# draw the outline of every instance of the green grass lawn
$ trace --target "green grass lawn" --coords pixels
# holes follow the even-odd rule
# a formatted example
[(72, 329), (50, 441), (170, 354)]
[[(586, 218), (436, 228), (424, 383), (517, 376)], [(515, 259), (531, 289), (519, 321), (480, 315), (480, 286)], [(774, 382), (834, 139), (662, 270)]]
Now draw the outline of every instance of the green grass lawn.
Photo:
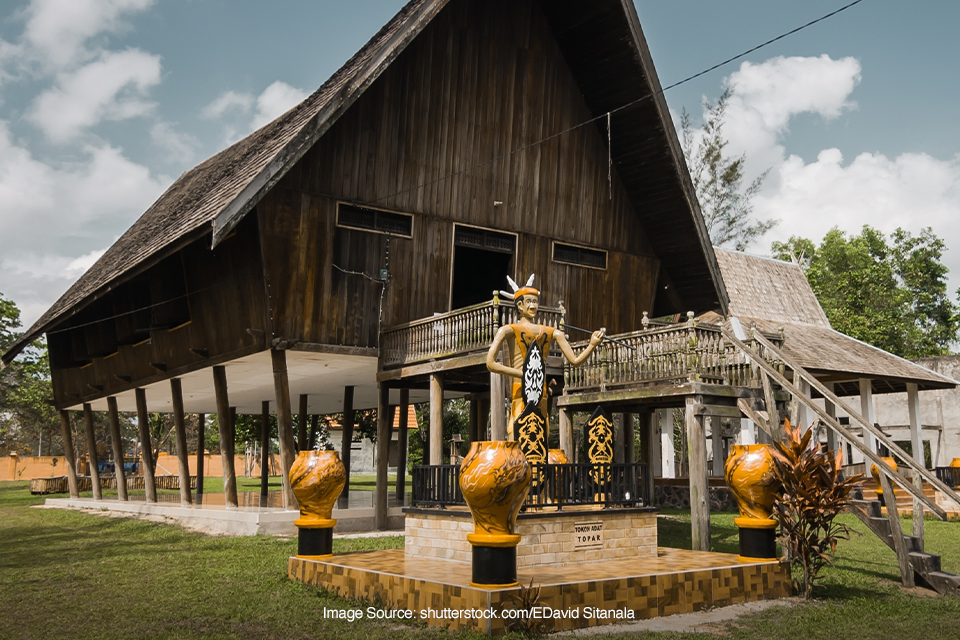
[[(376, 481), (376, 475), (350, 475), (350, 491), (375, 491)], [(237, 492), (260, 492), (261, 479), (257, 477), (247, 478), (249, 477), (237, 476)], [(203, 488), (205, 494), (223, 493), (223, 480), (221, 476), (215, 477), (204, 477)], [(282, 489), (281, 476), (269, 476), (268, 481), (268, 491), (278, 491)], [(104, 497), (113, 497), (117, 496), (117, 489), (105, 489), (101, 490)], [(128, 489), (128, 496), (145, 495), (144, 489)], [(396, 474), (388, 475), (388, 483), (392, 491), (395, 487)], [(169, 490), (159, 489), (157, 494), (174, 494), (179, 495), (179, 490)], [(407, 492), (411, 491), (412, 483), (412, 478), (408, 475), (406, 479)], [(80, 491), (80, 497), (92, 497), (92, 491)], [(49, 497), (65, 497), (65, 495), (52, 495)]]
[[(351, 622), (323, 619), (323, 608), (349, 608), (356, 604), (286, 579), (287, 557), (295, 553), (296, 541), (269, 537), (215, 538), (185, 531), (178, 527), (122, 518), (109, 518), (53, 509), (29, 509), (45, 498), (29, 495), (26, 482), (0, 482), (0, 639), (97, 638), (202, 639), (306, 639), (447, 638), (447, 632), (363, 621)], [(900, 590), (895, 555), (870, 534), (840, 545), (835, 568), (829, 570), (815, 601), (792, 607), (778, 607), (740, 619), (727, 627), (728, 638), (873, 639), (960, 638), (960, 600), (952, 597), (919, 597)], [(960, 523), (926, 522), (927, 550), (944, 555), (944, 569), (960, 573)], [(660, 517), (660, 545), (690, 548), (689, 516), (679, 511)], [(737, 536), (732, 513), (712, 516), (713, 542), (716, 551), (736, 552)], [(402, 537), (334, 541), (337, 553), (403, 546)], [(629, 638), (681, 638), (685, 635), (648, 633)], [(851, 517), (847, 522), (862, 531), (860, 523)], [(463, 633), (456, 638), (480, 638)]]

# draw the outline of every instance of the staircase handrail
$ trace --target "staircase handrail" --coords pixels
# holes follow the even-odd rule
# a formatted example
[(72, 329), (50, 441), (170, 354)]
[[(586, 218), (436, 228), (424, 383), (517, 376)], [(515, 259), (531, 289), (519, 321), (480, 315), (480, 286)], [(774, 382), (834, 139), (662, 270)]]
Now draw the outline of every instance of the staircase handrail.
[[(922, 503), (941, 520), (947, 520), (946, 512), (909, 481), (898, 472), (892, 469), (880, 456), (865, 445), (861, 441), (778, 372), (762, 358), (754, 358), (753, 362), (782, 387), (820, 417), (822, 421), (845, 439), (893, 479), (905, 490)], [(836, 405), (846, 407), (836, 396), (798, 365), (793, 362), (758, 332), (754, 332), (753, 338), (776, 355), (797, 374), (825, 397)], [(880, 433), (879, 439), (893, 451), (899, 452), (906, 464), (926, 478), (931, 475), (916, 464), (914, 460), (884, 435)], [(752, 353), (745, 344), (730, 332), (723, 328), (724, 338), (729, 340), (746, 354)], [(858, 414), (848, 411), (849, 415), (859, 422), (876, 436), (879, 430), (869, 424)], [(943, 484), (933, 477), (938, 486)]]

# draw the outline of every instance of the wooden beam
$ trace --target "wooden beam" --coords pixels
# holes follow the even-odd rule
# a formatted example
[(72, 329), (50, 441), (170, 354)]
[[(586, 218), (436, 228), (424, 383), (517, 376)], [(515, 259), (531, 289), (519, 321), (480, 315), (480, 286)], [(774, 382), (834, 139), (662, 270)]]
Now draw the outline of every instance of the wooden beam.
[(308, 413), (308, 394), (300, 394), (299, 399), (298, 429), (297, 446), (297, 451), (304, 451), (309, 450), (307, 424), (309, 418)]
[(83, 403), (83, 409), (84, 413), (89, 465), (93, 497), (96, 500), (102, 500), (102, 490), (98, 467), (98, 459), (96, 439), (92, 413), (92, 409), (89, 403)]
[(570, 462), (574, 462), (573, 424), (572, 423), (572, 410), (567, 408), (560, 408), (559, 413), (559, 429), (560, 447)]
[[(828, 428), (827, 431), (827, 444), (828, 450), (832, 452), (837, 450), (842, 447), (842, 442), (839, 442), (836, 432)], [(824, 404), (826, 413), (836, 421), (836, 406), (833, 402), (826, 398), (824, 398)], [(834, 383), (824, 383), (824, 386), (832, 392), (834, 391)]]
[(64, 447), (64, 455), (67, 473), (69, 491), (71, 498), (77, 498), (79, 493), (76, 469), (76, 463), (69, 412), (63, 409), (60, 413), (62, 436)]
[(661, 477), (666, 478), (676, 478), (676, 455), (674, 435), (674, 409), (673, 408), (663, 409), (654, 414), (659, 414), (661, 437)]
[[(623, 424), (623, 439), (624, 447), (623, 454), (625, 463), (630, 464), (635, 463), (635, 426), (637, 415), (641, 416), (641, 427), (640, 431), (642, 452), (646, 452), (649, 448), (649, 442), (644, 439), (649, 437), (649, 425), (643, 423), (643, 417), (649, 417), (648, 413), (635, 414), (633, 413), (624, 413), (622, 418)], [(649, 460), (644, 461), (649, 465)]]
[(262, 401), (261, 406), (261, 456), (260, 465), (261, 471), (260, 494), (260, 507), (266, 507), (268, 502), (269, 484), (270, 436), (270, 405), (269, 401)]
[(171, 378), (170, 383), (171, 387), (172, 407), (177, 448), (177, 454), (179, 465), (180, 489), (181, 504), (192, 504), (192, 498), (190, 484), (190, 474), (186, 438), (185, 417), (183, 405), (182, 383), (179, 378)]
[(694, 414), (693, 409), (698, 400), (689, 396), (686, 400), (685, 421), (689, 466), (689, 478), (691, 521), (692, 549), (696, 551), (710, 551), (709, 489), (707, 471), (707, 465), (703, 417)]
[(107, 398), (109, 424), (110, 430), (112, 451), (114, 459), (114, 474), (117, 485), (118, 497), (120, 501), (128, 501), (124, 465), (124, 458), (122, 438), (120, 433), (119, 420), (119, 415), (116, 397), (111, 396)]
[(429, 425), (430, 455), (430, 465), (442, 465), (443, 447), (443, 374), (435, 374), (430, 376), (430, 421)]
[(463, 356), (447, 358), (409, 366), (381, 371), (377, 375), (378, 382), (387, 382), (424, 375), (431, 375), (447, 371), (456, 370), (484, 365), (486, 360), (486, 351)]
[[(407, 460), (409, 417), (409, 389), (400, 389), (400, 395), (399, 410), (398, 457), (396, 484), (396, 498), (399, 505), (404, 505), (405, 489), (405, 481), (407, 465)], [(479, 400), (475, 396), (471, 404), (479, 404)]]
[(286, 352), (282, 350), (271, 349), (271, 358), (273, 366), (275, 395), (277, 408), (278, 436), (280, 447), (281, 473), (284, 509), (289, 510), (297, 509), (299, 505), (292, 491), (289, 474), (296, 456), (292, 428), (292, 418), (290, 392), (286, 360)]
[(711, 422), (711, 442), (713, 462), (711, 470), (711, 477), (724, 477), (724, 467), (723, 442), (722, 427), (720, 419), (716, 417), (708, 416)]
[(223, 480), (224, 484), (225, 503), (227, 507), (238, 507), (238, 501), (234, 459), (234, 443), (231, 432), (230, 423), (230, 408), (226, 375), (224, 365), (213, 366), (213, 374), (217, 408)]
[[(385, 384), (379, 384), (378, 389), (377, 426), (377, 446), (375, 508), (375, 529), (380, 530), (386, 530), (388, 525), (388, 485), (387, 476), (390, 432), (389, 389)], [(431, 421), (433, 415), (431, 410)]]
[[(860, 378), (858, 382), (860, 393), (861, 415), (872, 425), (876, 425), (876, 420), (875, 407), (873, 399), (872, 381), (868, 378)], [(874, 453), (878, 452), (877, 440), (874, 435), (867, 430), (863, 431), (863, 441), (865, 446)]]
[(152, 448), (152, 440), (149, 429), (149, 416), (147, 408), (145, 390), (141, 388), (136, 388), (135, 393), (138, 421), (138, 428), (141, 444), (141, 451), (145, 491), (147, 502), (153, 503), (157, 502), (155, 475), (155, 466)]
[[(907, 391), (908, 409), (911, 439), (911, 445), (914, 461), (920, 466), (925, 466), (924, 452), (921, 435), (920, 404), (917, 383), (907, 383)], [(914, 497), (913, 504), (913, 534), (919, 542), (921, 552), (924, 548), (923, 504)], [(917, 473), (913, 473), (912, 479), (915, 487), (922, 492), (922, 477)]]
[(753, 408), (752, 403), (748, 400), (742, 398), (738, 400), (738, 409), (751, 420), (765, 433), (772, 438), (773, 436), (772, 431), (768, 422), (768, 415), (766, 411), (757, 410)]
[(781, 441), (783, 438), (783, 423), (777, 410), (775, 397), (773, 393), (769, 377), (761, 370), (760, 375), (763, 390), (767, 416), (768, 432), (774, 441)]
[(197, 431), (197, 457), (196, 468), (197, 484), (196, 495), (198, 504), (202, 503), (204, 477), (205, 473), (205, 413), (197, 413), (198, 422)]
[(341, 460), (346, 472), (347, 481), (341, 494), (340, 499), (341, 508), (347, 508), (349, 504), (349, 480), (351, 472), (351, 451), (355, 418), (356, 417), (353, 405), (354, 399), (354, 386), (344, 386), (343, 409), (342, 439), (341, 446)]
[(894, 547), (897, 557), (903, 585), (908, 588), (915, 587), (914, 576), (902, 530), (895, 496), (891, 481), (882, 470), (879, 474), (880, 483), (884, 493), (885, 503), (890, 524), (890, 533), (893, 539)]

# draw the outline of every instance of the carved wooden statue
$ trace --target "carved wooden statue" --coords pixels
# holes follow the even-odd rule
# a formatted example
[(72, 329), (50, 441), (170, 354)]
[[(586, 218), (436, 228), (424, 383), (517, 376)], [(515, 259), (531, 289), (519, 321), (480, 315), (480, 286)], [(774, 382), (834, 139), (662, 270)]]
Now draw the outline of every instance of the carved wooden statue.
[[(549, 431), (548, 395), (546, 384), (546, 358), (552, 341), (556, 343), (564, 357), (574, 366), (581, 364), (604, 338), (605, 329), (594, 332), (588, 345), (579, 354), (575, 354), (562, 331), (536, 323), (535, 319), (539, 306), (540, 291), (532, 286), (533, 278), (532, 274), (524, 287), (517, 287), (513, 280), (508, 278), (514, 293), (503, 292), (506, 296), (514, 299), (519, 317), (518, 322), (501, 327), (495, 337), (486, 358), (486, 364), (489, 371), (513, 378), (511, 414), (507, 429), (509, 438), (517, 440), (527, 461), (532, 464), (544, 464), (548, 463), (547, 435)], [(502, 364), (495, 360), (504, 344), (508, 349), (508, 361)]]

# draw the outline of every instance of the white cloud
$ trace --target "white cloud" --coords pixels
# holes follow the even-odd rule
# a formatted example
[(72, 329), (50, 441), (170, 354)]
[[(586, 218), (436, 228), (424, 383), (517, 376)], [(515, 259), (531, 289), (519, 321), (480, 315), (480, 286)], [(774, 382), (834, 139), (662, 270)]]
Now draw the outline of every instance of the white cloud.
[(36, 98), (28, 118), (45, 132), (48, 138), (59, 143), (70, 141), (85, 129), (97, 124), (102, 120), (122, 120), (144, 115), (152, 110), (154, 104), (145, 99), (147, 90), (160, 82), (160, 57), (136, 49), (129, 49), (119, 52), (103, 52), (97, 60), (61, 77), (56, 86), (43, 92)]
[(291, 86), (281, 81), (276, 81), (266, 88), (257, 99), (257, 111), (251, 123), (251, 129), (255, 130), (270, 122), (302, 101), (308, 94), (302, 90)]
[(151, 139), (156, 146), (163, 150), (168, 161), (189, 165), (192, 161), (195, 152), (200, 144), (196, 137), (189, 134), (178, 132), (173, 124), (165, 122), (158, 122), (151, 127), (150, 132)]
[(29, 46), (32, 56), (38, 58), (45, 69), (54, 70), (75, 66), (95, 57), (97, 52), (87, 50), (84, 46), (88, 40), (101, 33), (119, 32), (126, 27), (122, 19), (128, 14), (145, 10), (153, 4), (155, 0), (33, 0), (26, 12), (27, 22), (23, 39)]
[(25, 324), (32, 322), (79, 275), (76, 270), (92, 258), (91, 247), (103, 247), (104, 239), (117, 237), (158, 197), (169, 182), (169, 178), (153, 176), (147, 168), (131, 161), (117, 148), (104, 144), (83, 147), (81, 161), (56, 166), (39, 161), (30, 152), (13, 141), (6, 122), (0, 122), (0, 218), (0, 290), (22, 308)]
[(728, 106), (725, 130), (731, 154), (747, 153), (748, 180), (770, 166), (771, 172), (754, 202), (754, 214), (761, 219), (778, 218), (782, 221), (753, 249), (767, 253), (771, 241), (798, 235), (818, 242), (833, 226), (856, 235), (866, 223), (888, 234), (899, 226), (915, 234), (928, 226), (947, 243), (948, 251), (943, 258), (951, 272), (951, 290), (960, 286), (960, 155), (944, 160), (918, 153), (905, 153), (892, 158), (880, 153), (863, 153), (847, 161), (839, 148), (822, 149), (815, 161), (809, 162), (786, 152), (791, 118), (804, 112), (832, 120), (856, 108), (851, 96), (861, 77), (860, 63), (851, 58), (834, 60), (825, 55), (811, 58), (775, 58), (760, 64), (745, 63), (724, 82), (736, 90)]
[(207, 119), (216, 119), (221, 117), (227, 112), (233, 109), (237, 109), (242, 112), (246, 113), (250, 110), (254, 102), (254, 98), (251, 94), (245, 93), (239, 93), (232, 91), (228, 91), (223, 93), (212, 102), (204, 107), (201, 111), (201, 117)]

